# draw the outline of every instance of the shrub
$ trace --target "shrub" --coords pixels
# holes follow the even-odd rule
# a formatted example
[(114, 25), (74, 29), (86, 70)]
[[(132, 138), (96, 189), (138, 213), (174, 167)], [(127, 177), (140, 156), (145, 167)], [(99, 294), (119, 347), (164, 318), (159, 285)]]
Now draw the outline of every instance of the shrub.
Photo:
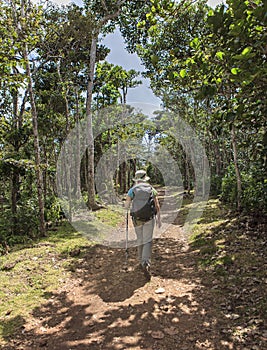
[[(260, 170), (255, 167), (246, 170), (241, 172), (242, 189), (241, 204), (243, 210), (247, 212), (255, 211), (256, 212), (267, 212), (267, 179), (264, 178), (265, 175), (263, 171)], [(224, 202), (234, 207), (237, 201), (237, 190), (235, 170), (233, 165), (230, 165), (227, 169), (226, 173), (222, 180), (222, 185), (220, 199)]]

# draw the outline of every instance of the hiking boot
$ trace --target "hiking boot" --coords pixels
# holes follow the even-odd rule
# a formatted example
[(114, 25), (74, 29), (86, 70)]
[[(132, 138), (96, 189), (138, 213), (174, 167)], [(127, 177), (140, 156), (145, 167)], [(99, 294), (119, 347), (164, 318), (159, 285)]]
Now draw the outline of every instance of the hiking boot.
[(143, 267), (143, 271), (144, 275), (145, 276), (147, 280), (151, 280), (150, 265), (149, 263), (145, 263), (142, 267)]
[(134, 271), (137, 272), (143, 272), (144, 270), (143, 265), (140, 263), (134, 267)]

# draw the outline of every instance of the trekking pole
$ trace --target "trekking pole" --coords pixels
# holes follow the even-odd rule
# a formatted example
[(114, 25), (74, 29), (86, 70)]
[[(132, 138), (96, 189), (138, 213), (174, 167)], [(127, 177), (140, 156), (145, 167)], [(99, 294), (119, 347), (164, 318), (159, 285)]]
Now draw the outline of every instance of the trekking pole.
[(126, 271), (128, 268), (128, 254), (129, 256), (128, 251), (128, 210), (127, 208), (126, 217), (126, 242), (125, 246), (126, 262)]

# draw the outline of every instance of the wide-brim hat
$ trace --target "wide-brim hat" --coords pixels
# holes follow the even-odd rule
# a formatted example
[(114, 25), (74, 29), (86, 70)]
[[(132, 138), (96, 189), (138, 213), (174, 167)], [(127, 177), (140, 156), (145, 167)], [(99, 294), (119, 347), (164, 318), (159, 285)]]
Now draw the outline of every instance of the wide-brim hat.
[(144, 170), (137, 170), (135, 174), (135, 178), (134, 176), (133, 181), (137, 182), (138, 181), (143, 181), (145, 182), (151, 180), (149, 179), (151, 178), (146, 175), (146, 171)]

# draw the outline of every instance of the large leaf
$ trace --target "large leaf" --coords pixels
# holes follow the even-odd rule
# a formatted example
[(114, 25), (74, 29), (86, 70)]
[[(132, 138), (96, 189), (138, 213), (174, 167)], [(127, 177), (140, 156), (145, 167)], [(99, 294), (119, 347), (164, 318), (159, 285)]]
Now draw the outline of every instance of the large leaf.
[(231, 73), (234, 75), (236, 75), (240, 73), (241, 71), (241, 69), (236, 67), (234, 67), (231, 69)]
[(183, 79), (187, 74), (187, 73), (186, 69), (182, 69), (179, 74), (180, 74), (180, 75)]
[(216, 57), (220, 59), (221, 60), (223, 60), (225, 55), (224, 52), (220, 51), (219, 50), (216, 54)]

